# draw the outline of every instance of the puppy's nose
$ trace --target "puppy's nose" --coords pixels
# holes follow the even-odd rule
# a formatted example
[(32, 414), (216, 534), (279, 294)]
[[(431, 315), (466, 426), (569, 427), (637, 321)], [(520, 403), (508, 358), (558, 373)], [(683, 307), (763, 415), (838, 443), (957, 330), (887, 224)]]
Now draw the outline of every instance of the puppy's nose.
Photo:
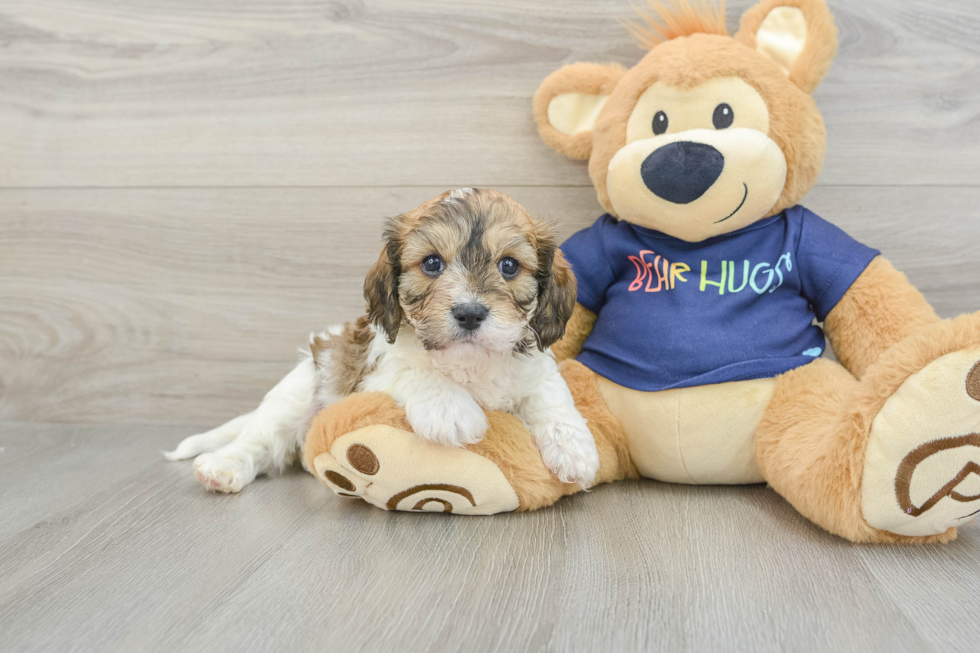
[(724, 166), (724, 156), (715, 148), (706, 144), (691, 142), (675, 142), (657, 149), (646, 158), (641, 165), (641, 176), (648, 189), (659, 197), (675, 204), (688, 204), (700, 198), (715, 182), (722, 173)]
[(471, 331), (478, 329), (487, 316), (489, 312), (487, 308), (481, 304), (477, 303), (471, 303), (456, 306), (452, 309), (452, 313), (458, 324), (461, 328)]

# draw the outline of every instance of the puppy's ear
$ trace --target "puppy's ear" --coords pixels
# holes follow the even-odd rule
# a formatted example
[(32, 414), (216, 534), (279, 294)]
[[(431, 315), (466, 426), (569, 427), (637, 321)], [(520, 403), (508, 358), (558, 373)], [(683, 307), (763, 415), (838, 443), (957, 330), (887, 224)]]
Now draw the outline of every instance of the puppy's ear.
[(368, 303), (368, 317), (371, 323), (383, 330), (389, 344), (394, 343), (402, 320), (403, 315), (398, 296), (398, 280), (401, 273), (400, 259), (401, 239), (398, 227), (401, 216), (390, 221), (384, 232), (385, 244), (376, 263), (369, 270), (364, 283), (364, 295)]
[(575, 306), (577, 294), (577, 283), (570, 266), (557, 246), (551, 228), (538, 224), (536, 228), (538, 243), (538, 268), (536, 276), (539, 285), (537, 306), (530, 323), (536, 337), (539, 349), (543, 351), (559, 340), (564, 334), (567, 323), (571, 316)]

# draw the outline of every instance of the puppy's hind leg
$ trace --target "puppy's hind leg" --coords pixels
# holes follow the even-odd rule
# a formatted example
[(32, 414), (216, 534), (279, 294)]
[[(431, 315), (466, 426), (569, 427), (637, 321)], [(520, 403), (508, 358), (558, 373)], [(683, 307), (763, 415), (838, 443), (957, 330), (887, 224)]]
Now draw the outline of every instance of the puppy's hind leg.
[(242, 425), (240, 432), (234, 440), (212, 453), (203, 453), (194, 460), (194, 474), (207, 489), (227, 493), (237, 493), (258, 475), (274, 468), (282, 469), (285, 465), (293, 461), (306, 433), (315, 411), (316, 370), (312, 358), (305, 358), (267, 394), (260, 405)]
[(203, 453), (214, 451), (231, 442), (240, 434), (243, 428), (255, 411), (234, 418), (224, 424), (206, 432), (190, 436), (181, 441), (176, 449), (170, 452), (163, 452), (164, 457), (170, 461), (176, 461), (189, 459)]

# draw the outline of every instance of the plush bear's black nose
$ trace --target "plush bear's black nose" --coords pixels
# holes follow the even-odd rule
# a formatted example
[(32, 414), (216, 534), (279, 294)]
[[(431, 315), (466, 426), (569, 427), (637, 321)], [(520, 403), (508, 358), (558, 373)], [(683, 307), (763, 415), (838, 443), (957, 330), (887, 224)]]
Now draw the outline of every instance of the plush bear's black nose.
[(687, 204), (700, 198), (714, 183), (722, 173), (724, 166), (724, 156), (715, 148), (706, 144), (691, 142), (676, 142), (657, 149), (646, 158), (641, 165), (641, 176), (647, 188), (660, 198), (676, 204)]
[(452, 314), (460, 327), (466, 330), (471, 331), (478, 329), (487, 316), (489, 312), (487, 308), (481, 304), (474, 303), (455, 306), (452, 310)]

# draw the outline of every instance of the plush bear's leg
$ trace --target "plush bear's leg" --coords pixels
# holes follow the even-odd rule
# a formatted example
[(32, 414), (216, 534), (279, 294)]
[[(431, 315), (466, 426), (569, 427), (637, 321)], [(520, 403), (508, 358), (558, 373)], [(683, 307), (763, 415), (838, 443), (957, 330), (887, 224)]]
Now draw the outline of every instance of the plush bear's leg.
[[(490, 427), (482, 441), (464, 448), (445, 447), (423, 439), (411, 432), (403, 411), (384, 393), (357, 393), (325, 409), (315, 419), (305, 442), (304, 459), (308, 469), (340, 496), (358, 497), (387, 510), (455, 512), (461, 514), (487, 514), (516, 510), (531, 510), (550, 505), (562, 496), (581, 490), (578, 486), (559, 482), (544, 465), (530, 434), (516, 417), (499, 411), (487, 414)], [(609, 413), (592, 372), (577, 362), (564, 363), (562, 373), (597, 442), (601, 463), (596, 483), (608, 482), (636, 475), (619, 422)]]
[(857, 380), (838, 364), (822, 359), (779, 377), (774, 396), (756, 433), (757, 459), (766, 481), (804, 515), (831, 532), (856, 542), (940, 542), (954, 539), (957, 526), (968, 522), (980, 509), (980, 317), (966, 316), (934, 325), (892, 347)]
[(757, 462), (766, 481), (803, 515), (829, 531), (853, 541), (879, 541), (878, 535), (864, 521), (861, 513), (860, 482), (866, 438), (848, 417), (848, 408), (859, 387), (858, 381), (840, 365), (827, 360), (818, 360), (780, 376), (769, 406), (755, 434)]

